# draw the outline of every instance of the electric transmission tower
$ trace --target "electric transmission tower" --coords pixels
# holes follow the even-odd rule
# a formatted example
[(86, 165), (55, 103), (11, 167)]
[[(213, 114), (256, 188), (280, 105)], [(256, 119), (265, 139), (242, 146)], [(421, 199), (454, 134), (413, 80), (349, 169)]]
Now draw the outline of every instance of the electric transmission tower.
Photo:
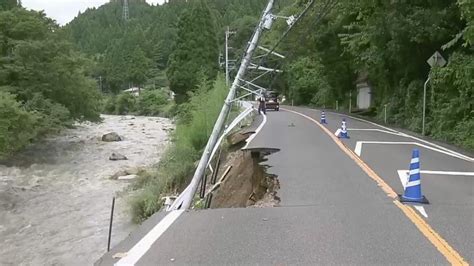
[(129, 5), (128, 0), (123, 0), (123, 19), (124, 21), (128, 21), (129, 19)]

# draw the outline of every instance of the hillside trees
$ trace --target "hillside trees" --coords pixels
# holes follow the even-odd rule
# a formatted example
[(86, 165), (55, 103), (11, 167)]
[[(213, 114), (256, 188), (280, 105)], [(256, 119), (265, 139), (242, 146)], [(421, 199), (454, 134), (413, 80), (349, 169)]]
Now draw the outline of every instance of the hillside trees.
[(53, 21), (40, 12), (28, 11), (22, 8), (14, 8), (7, 11), (0, 11), (0, 104), (2, 108), (0, 119), (2, 123), (0, 131), (0, 157), (16, 150), (28, 144), (32, 139), (71, 124), (74, 119), (95, 121), (99, 119), (98, 102), (100, 97), (95, 81), (87, 77), (90, 62), (72, 49), (72, 45), (66, 41), (57, 33), (58, 27)]
[[(145, 86), (162, 87), (167, 87), (170, 79), (178, 85), (177, 91), (181, 88), (185, 91), (194, 89), (195, 85), (188, 88), (182, 87), (179, 83), (195, 83), (195, 77), (199, 73), (183, 74), (174, 70), (180, 67), (185, 69), (188, 59), (178, 59), (186, 63), (170, 65), (176, 61), (169, 56), (173, 53), (186, 55), (175, 50), (179, 47), (184, 49), (186, 45), (200, 48), (196, 54), (191, 54), (193, 61), (206, 62), (203, 68), (198, 70), (203, 72), (210, 76), (214, 76), (218, 67), (217, 63), (220, 45), (224, 40), (224, 32), (227, 26), (231, 26), (231, 30), (237, 30), (238, 34), (233, 40), (234, 53), (236, 58), (240, 56), (257, 22), (257, 18), (260, 14), (267, 1), (263, 0), (226, 0), (194, 1), (174, 0), (159, 6), (151, 6), (142, 1), (130, 1), (130, 20), (124, 22), (121, 17), (122, 8), (121, 1), (114, 1), (97, 8), (89, 9), (70, 22), (63, 30), (78, 48), (96, 61), (97, 65), (94, 72), (94, 76), (103, 81), (103, 90), (115, 93), (127, 88), (132, 82), (128, 74), (133, 68), (129, 61), (135, 47), (139, 46), (148, 60), (149, 64)], [(181, 14), (186, 12), (195, 25), (185, 26), (193, 32), (182, 33), (181, 38), (183, 45), (177, 45), (179, 26)], [(193, 63), (189, 67), (195, 70), (197, 65)], [(185, 43), (187, 38), (191, 43)]]
[(211, 14), (211, 12), (205, 1), (196, 1), (191, 7), (181, 14), (177, 28), (177, 39), (172, 53), (169, 60), (169, 67), (167, 71), (167, 75), (170, 83), (170, 87), (177, 95), (178, 102), (184, 102), (187, 98), (187, 93), (195, 89), (198, 83), (198, 77), (203, 74), (209, 79), (213, 79), (217, 73), (218, 65), (218, 50), (217, 43), (216, 26)]
[[(317, 106), (335, 107), (336, 100), (348, 110), (350, 92), (355, 103), (357, 78), (366, 75), (372, 88), (373, 107), (370, 111), (379, 120), (383, 115), (383, 106), (387, 104), (388, 122), (415, 131), (421, 131), (421, 122), (423, 83), (429, 75), (432, 79), (428, 93), (427, 122), (427, 133), (436, 138), (473, 148), (472, 139), (473, 110), (472, 97), (474, 74), (472, 70), (473, 10), (472, 1), (457, 0), (393, 1), (340, 1), (321, 17), (321, 11), (325, 8), (318, 3), (291, 33), (278, 49), (288, 57), (285, 63), (288, 72), (280, 77), (284, 82), (280, 83), (279, 89), (291, 97), (298, 97), (298, 92), (304, 83), (296, 82), (300, 80), (312, 83), (305, 92), (312, 97), (302, 97), (307, 100), (301, 103), (307, 104), (308, 100), (323, 93), (327, 100), (323, 101), (312, 101)], [(436, 68), (431, 70), (426, 60), (438, 49), (448, 61), (448, 65), (443, 69)], [(299, 3), (282, 10), (282, 15), (292, 14)], [(287, 27), (279, 28), (277, 22), (275, 27), (281, 34)]]

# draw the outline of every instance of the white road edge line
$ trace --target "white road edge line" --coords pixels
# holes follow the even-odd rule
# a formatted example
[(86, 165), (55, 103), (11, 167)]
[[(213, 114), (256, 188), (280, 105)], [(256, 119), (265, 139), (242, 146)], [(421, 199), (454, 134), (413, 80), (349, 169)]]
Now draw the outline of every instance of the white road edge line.
[[(399, 176), (399, 178), (402, 184), (404, 191), (406, 187), (406, 185), (408, 182), (408, 171), (406, 170), (398, 170), (397, 172)], [(422, 215), (426, 218), (428, 218), (428, 215), (424, 207), (419, 205), (413, 205), (414, 208), (419, 211), (421, 215)]]
[(331, 112), (325, 112), (328, 113), (336, 114), (336, 115), (349, 117), (353, 119), (365, 122), (379, 127), (392, 132), (397, 133), (401, 136), (407, 137), (422, 142), (426, 144), (432, 145), (432, 146), (457, 155), (464, 158), (465, 160), (474, 162), (474, 158), (465, 155), (451, 150), (442, 146), (436, 144), (419, 138), (405, 133), (401, 132), (395, 130), (378, 124), (367, 120), (347, 115)]
[(172, 211), (168, 214), (150, 231), (137, 243), (125, 254), (128, 254), (113, 265), (117, 266), (132, 266), (136, 264), (141, 258), (151, 247), (155, 242), (178, 218), (185, 210), (176, 210)]
[(267, 120), (267, 116), (265, 114), (261, 114), (263, 115), (263, 120), (256, 130), (255, 133), (250, 136), (246, 141), (248, 143), (241, 149), (246, 149), (250, 143), (259, 133), (262, 129), (265, 124), (266, 124)]
[(391, 131), (379, 129), (353, 129), (349, 128), (346, 130), (351, 131), (373, 131), (380, 132), (393, 135), (403, 137), (407, 137), (405, 136), (401, 133), (399, 133)]
[[(465, 156), (454, 153), (444, 150), (439, 149), (423, 144), (415, 142), (396, 142), (376, 141), (358, 141), (356, 144), (356, 148), (360, 148), (359, 155), (361, 152), (361, 146), (364, 144), (374, 144), (395, 145), (414, 145), (418, 146), (434, 151), (441, 153), (460, 159), (467, 161), (471, 160), (465, 157)], [(359, 145), (360, 147), (357, 146)]]

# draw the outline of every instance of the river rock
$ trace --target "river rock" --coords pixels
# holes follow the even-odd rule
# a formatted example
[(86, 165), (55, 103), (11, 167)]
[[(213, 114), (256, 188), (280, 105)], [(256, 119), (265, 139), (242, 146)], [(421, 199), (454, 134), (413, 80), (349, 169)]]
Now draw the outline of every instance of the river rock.
[(120, 176), (116, 179), (121, 180), (132, 180), (137, 178), (138, 176), (133, 174), (131, 175)]
[(127, 160), (129, 159), (125, 156), (119, 153), (112, 153), (110, 157), (108, 158), (113, 161), (122, 160)]
[(122, 138), (115, 132), (109, 132), (111, 133), (104, 134), (102, 137), (102, 141), (109, 142), (122, 141)]
[(121, 170), (117, 172), (109, 178), (115, 180), (120, 179), (120, 177), (133, 175), (137, 176), (140, 171), (140, 168), (129, 168), (131, 169)]

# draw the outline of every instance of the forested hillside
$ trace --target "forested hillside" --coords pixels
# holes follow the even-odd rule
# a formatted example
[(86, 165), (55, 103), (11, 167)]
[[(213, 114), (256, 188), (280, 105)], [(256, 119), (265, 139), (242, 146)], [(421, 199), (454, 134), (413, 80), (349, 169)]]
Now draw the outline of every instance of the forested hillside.
[(32, 11), (27, 11), (19, 6), (16, 1), (0, 1), (0, 129), (0, 158), (25, 146), (33, 140), (48, 133), (55, 132), (65, 126), (70, 126), (74, 120), (90, 120), (95, 121), (99, 119), (99, 104), (100, 94), (97, 89), (96, 82), (88, 77), (89, 72), (92, 62), (82, 56), (74, 50), (72, 44), (65, 40), (59, 33), (59, 27), (43, 13)]
[[(335, 109), (337, 100), (340, 106), (348, 110), (350, 91), (353, 107), (356, 100), (356, 80), (365, 77), (372, 87), (373, 108), (365, 113), (383, 121), (384, 105), (387, 106), (387, 122), (421, 133), (423, 85), (429, 74), (431, 81), (428, 86), (426, 133), (437, 139), (456, 143), (474, 149), (474, 34), (474, 2), (467, 0), (373, 1), (346, 1), (320, 0), (277, 50), (288, 57), (283, 66), (286, 72), (273, 82), (274, 87), (286, 93), (296, 104), (313, 105)], [(448, 61), (447, 67), (430, 69), (426, 61), (437, 49)], [(271, 47), (286, 29), (285, 21), (278, 21), (275, 26), (275, 31), (265, 41)], [(285, 15), (294, 14), (306, 1), (299, 1), (287, 8), (280, 14)]]
[(196, 1), (192, 3), (187, 3), (183, 0), (175, 0), (161, 6), (151, 6), (144, 2), (131, 0), (129, 4), (130, 8), (130, 17), (128, 21), (122, 20), (122, 1), (114, 1), (95, 9), (90, 9), (80, 15), (65, 27), (66, 32), (81, 51), (95, 58), (98, 63), (94, 76), (102, 78), (104, 91), (118, 92), (131, 86), (147, 86), (161, 87), (171, 85), (172, 89), (180, 96), (186, 97), (186, 91), (196, 87), (199, 74), (204, 74), (211, 78), (217, 74), (219, 50), (223, 42), (225, 26), (233, 25), (246, 35), (236, 47), (242, 46), (242, 41), (247, 41), (266, 2), (262, 0), (251, 1), (241, 0), (226, 0)]

